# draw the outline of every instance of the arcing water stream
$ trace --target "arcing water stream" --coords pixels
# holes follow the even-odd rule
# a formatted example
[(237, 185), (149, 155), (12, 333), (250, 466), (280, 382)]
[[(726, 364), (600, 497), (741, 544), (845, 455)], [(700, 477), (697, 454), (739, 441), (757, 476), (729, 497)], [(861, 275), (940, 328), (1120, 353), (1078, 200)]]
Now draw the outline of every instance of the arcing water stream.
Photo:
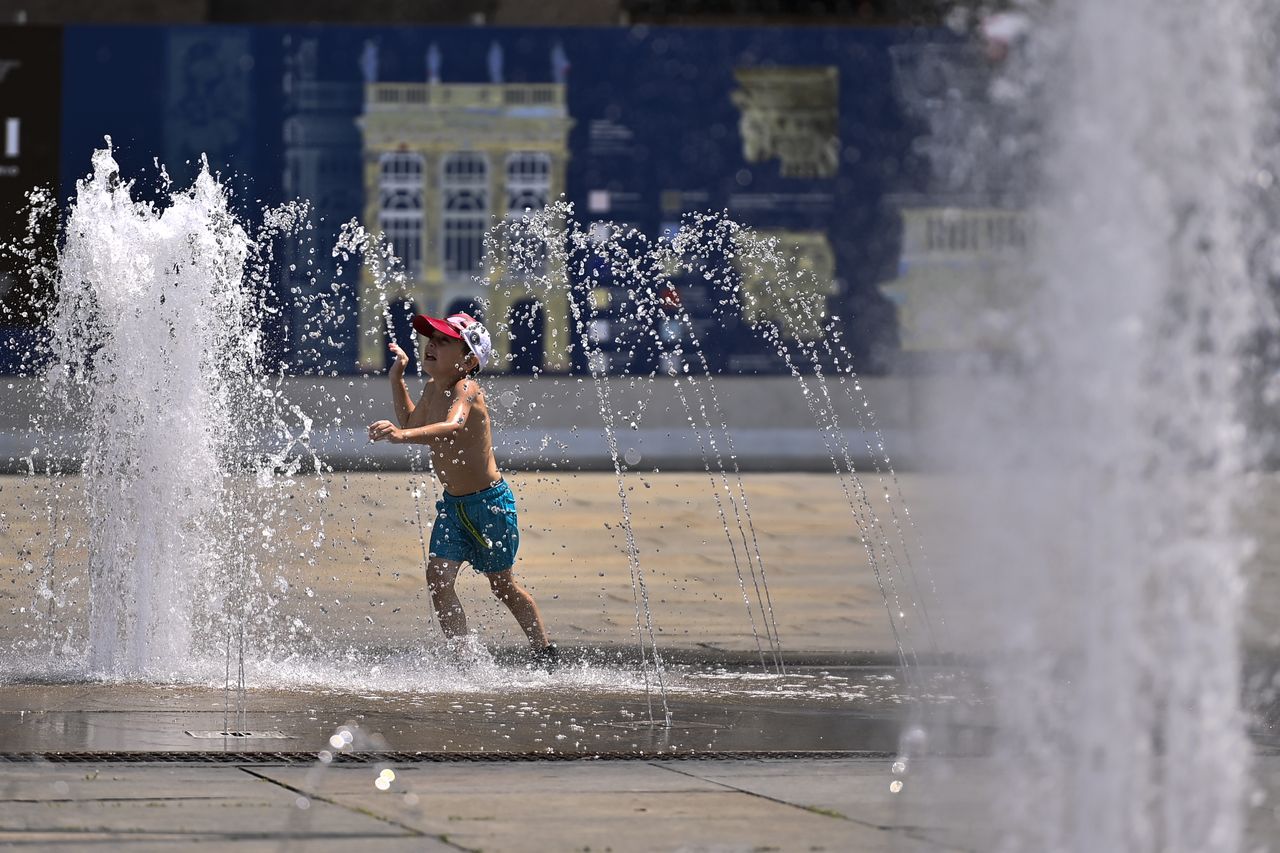
[[(573, 328), (571, 340), (551, 344), (580, 349), (593, 384), (608, 451), (617, 480), (622, 532), (635, 608), (635, 633), (647, 689), (656, 684), (667, 723), (665, 676), (643, 558), (637, 546), (628, 494), (641, 458), (635, 448), (622, 448), (615, 383), (627, 383), (627, 397), (635, 398), (638, 386), (666, 373), (699, 448), (761, 666), (785, 674), (785, 662), (766, 569), (730, 429), (715, 389), (714, 374), (688, 311), (670, 297), (673, 277), (684, 272), (710, 283), (711, 294), (725, 313), (738, 314), (749, 295), (738, 284), (735, 263), (770, 268), (779, 279), (768, 295), (787, 309), (800, 336), (825, 342), (801, 344), (812, 380), (792, 360), (789, 340), (764, 320), (751, 329), (773, 345), (800, 383), (852, 514), (856, 533), (881, 586), (903, 668), (917, 660), (910, 629), (902, 623), (918, 604), (903, 597), (897, 580), (907, 566), (911, 591), (920, 592), (894, 503), (903, 499), (885, 489), (899, 541), (895, 544), (868, 501), (842, 429), (840, 415), (822, 371), (822, 352), (832, 359), (848, 399), (859, 403), (858, 419), (865, 428), (869, 408), (851, 369), (839, 360), (838, 344), (823, 338), (829, 330), (820, 310), (789, 293), (793, 287), (781, 247), (720, 216), (689, 216), (678, 234), (656, 242), (611, 223), (578, 224), (570, 205), (560, 203), (497, 226), (490, 235), (489, 257), (500, 265), (485, 282), (491, 288), (519, 286), (545, 304), (567, 303)], [(590, 291), (600, 285), (601, 271), (618, 291), (628, 294), (621, 310), (641, 332), (631, 348), (652, 347), (655, 365), (646, 372), (613, 376), (594, 330)], [(374, 260), (373, 277), (380, 294), (395, 289), (396, 265), (383, 263), (389, 252), (383, 243), (352, 224), (338, 247), (345, 259), (356, 252)], [(516, 339), (528, 340), (534, 330), (512, 328), (512, 323), (534, 322), (500, 317), (493, 328)], [(882, 440), (875, 450), (877, 475), (892, 474)], [(629, 429), (639, 429), (644, 408), (624, 418)], [(927, 607), (920, 603), (923, 629), (931, 638)], [(813, 292), (813, 287), (794, 287), (795, 294)]]
[[(589, 300), (573, 289), (599, 282), (601, 268), (613, 283), (627, 292), (625, 311), (638, 320), (659, 355), (649, 377), (662, 370), (675, 378), (680, 400), (700, 448), (763, 667), (766, 644), (774, 667), (782, 672), (784, 661), (765, 570), (729, 427), (716, 395), (714, 377), (690, 314), (667, 296), (681, 273), (710, 283), (711, 296), (726, 312), (741, 313), (752, 296), (741, 286), (741, 270), (764, 271), (768, 296), (782, 306), (801, 342), (797, 345), (809, 364), (795, 364), (787, 337), (768, 319), (751, 322), (751, 331), (771, 343), (800, 385), (853, 517), (855, 529), (880, 586), (904, 673), (918, 660), (913, 637), (918, 613), (924, 635), (933, 642), (926, 601), (905, 600), (898, 589), (900, 576), (918, 595), (920, 588), (896, 511), (891, 510), (900, 541), (894, 543), (866, 496), (823, 371), (822, 352), (833, 358), (839, 384), (852, 402), (859, 391), (856, 374), (838, 358), (822, 308), (811, 305), (813, 288), (793, 280), (786, 261), (785, 248), (720, 215), (687, 215), (677, 233), (659, 242), (610, 222), (584, 226), (574, 219), (572, 207), (562, 202), (497, 228), (493, 253), (506, 262), (503, 273), (550, 302), (566, 287), (574, 326), (592, 372), (619, 485), (638, 608), (652, 640), (652, 622), (639, 557), (634, 550), (626, 498), (625, 461), (620, 458), (609, 391), (610, 381), (638, 381), (636, 376), (610, 380), (600, 348), (593, 345)], [(882, 443), (874, 454), (877, 476), (893, 473)], [(854, 408), (864, 429), (869, 408), (863, 396)], [(547, 270), (569, 270), (567, 281), (557, 281)], [(735, 540), (742, 542), (743, 557), (740, 562)], [(902, 495), (889, 493), (890, 508)], [(733, 520), (720, 497), (724, 491)], [(751, 590), (742, 572), (745, 561)]]

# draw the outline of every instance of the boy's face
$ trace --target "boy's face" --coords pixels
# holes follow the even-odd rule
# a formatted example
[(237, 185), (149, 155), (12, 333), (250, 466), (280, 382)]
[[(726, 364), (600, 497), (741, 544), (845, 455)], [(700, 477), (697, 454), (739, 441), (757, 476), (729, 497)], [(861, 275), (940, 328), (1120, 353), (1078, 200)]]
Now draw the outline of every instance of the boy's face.
[(446, 337), (437, 333), (433, 333), (425, 338), (423, 345), (423, 362), (425, 371), (430, 375), (447, 377), (460, 372), (467, 373), (472, 367), (474, 358), (461, 339)]

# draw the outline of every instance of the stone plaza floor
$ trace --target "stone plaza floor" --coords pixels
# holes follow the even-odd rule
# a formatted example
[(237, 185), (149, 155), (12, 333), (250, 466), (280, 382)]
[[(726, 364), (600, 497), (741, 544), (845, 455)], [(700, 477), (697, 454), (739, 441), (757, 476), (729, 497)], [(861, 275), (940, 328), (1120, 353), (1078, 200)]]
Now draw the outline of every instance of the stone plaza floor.
[[(84, 573), (83, 519), (49, 513), (50, 485), (39, 478), (0, 477), (0, 642), (16, 651), (0, 668), (0, 845), (42, 850), (235, 850), (732, 851), (989, 851), (997, 843), (983, 817), (1002, 796), (979, 711), (959, 754), (919, 759), (905, 776), (890, 770), (909, 705), (881, 590), (848, 501), (833, 475), (746, 475), (753, 524), (725, 527), (716, 503), (723, 486), (703, 473), (644, 474), (628, 480), (636, 545), (642, 557), (655, 633), (665, 656), (670, 728), (650, 722), (656, 689), (636, 673), (638, 607), (619, 517), (618, 481), (610, 474), (512, 473), (525, 525), (519, 570), (564, 649), (568, 666), (550, 677), (519, 664), (516, 627), (475, 576), (460, 579), (461, 594), (481, 638), (496, 654), (477, 677), (432, 657), (438, 640), (424, 599), (419, 517), (431, 515), (433, 494), (420, 474), (348, 473), (299, 480), (295, 528), (275, 531), (283, 541), (302, 542), (321, 524), (329, 537), (319, 550), (296, 549), (264, 579), (280, 596), (268, 618), (307, 630), (277, 635), (271, 665), (248, 659), (245, 691), (227, 688), (220, 656), (201, 669), (139, 682), (89, 680), (62, 665), (58, 632), (83, 631), (83, 603), (64, 600), (55, 620), (29, 613), (41, 560), (55, 553), (57, 582)], [(1257, 732), (1247, 851), (1280, 841), (1280, 743), (1270, 729)], [(956, 499), (963, 485), (904, 473), (886, 484), (901, 489), (913, 511), (901, 527), (913, 548), (917, 527), (938, 535), (920, 572), (945, 568), (946, 523), (932, 507)], [(1246, 640), (1265, 651), (1280, 587), (1274, 572), (1256, 577), (1246, 616)], [(932, 696), (957, 701), (944, 655), (934, 660), (923, 633), (917, 633)], [(744, 553), (756, 548), (768, 575), (771, 610), (743, 606), (757, 592)], [(783, 677), (760, 663), (771, 654), (764, 620), (774, 619), (788, 671)], [(1258, 563), (1280, 566), (1280, 533), (1263, 535)], [(882, 483), (865, 493), (880, 518), (891, 518)], [(55, 519), (60, 545), (48, 548)]]
[[(656, 760), (487, 761), (349, 764), (128, 762), (0, 763), (0, 846), (54, 851), (232, 849), (239, 851), (614, 851), (701, 851), (707, 853), (774, 851), (991, 851), (996, 843), (979, 804), (1000, 795), (1000, 781), (982, 759), (952, 761), (948, 780), (936, 780), (925, 765), (894, 793), (888, 760), (851, 758), (791, 758)], [(1261, 786), (1250, 813), (1245, 851), (1272, 850), (1277, 839), (1280, 756), (1256, 757), (1255, 775)]]

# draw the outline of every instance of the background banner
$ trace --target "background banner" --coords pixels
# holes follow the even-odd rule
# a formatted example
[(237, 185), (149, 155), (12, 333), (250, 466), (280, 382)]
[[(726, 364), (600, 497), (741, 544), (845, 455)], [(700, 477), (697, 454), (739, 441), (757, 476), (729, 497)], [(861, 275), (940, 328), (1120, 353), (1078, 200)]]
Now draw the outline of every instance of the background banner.
[[(896, 276), (901, 262), (901, 215), (887, 200), (926, 188), (929, 164), (912, 147), (921, 129), (900, 96), (894, 55), (922, 43), (920, 31), (795, 28), (664, 29), (654, 28), (202, 27), (68, 27), (62, 72), (61, 194), (66, 197), (108, 134), (125, 175), (156, 175), (159, 162), (179, 187), (192, 180), (202, 154), (232, 188), (249, 218), (268, 205), (301, 196), (314, 204), (315, 250), (305, 271), (282, 263), (278, 286), (280, 355), (302, 372), (326, 364), (348, 371), (381, 367), (382, 341), (359, 341), (357, 317), (371, 310), (351, 269), (339, 274), (328, 250), (341, 223), (356, 218), (372, 230), (386, 231), (411, 272), (410, 310), (447, 311), (469, 305), (479, 293), (480, 237), (491, 222), (565, 196), (581, 221), (612, 220), (655, 237), (674, 228), (684, 213), (715, 210), (780, 240), (844, 326), (845, 340), (871, 370), (898, 344), (893, 306), (878, 287)], [(783, 367), (752, 335), (730, 327), (708, 337), (717, 368), (738, 372), (772, 372)], [(321, 341), (303, 343), (307, 297), (323, 293), (347, 321)], [(709, 310), (692, 281), (680, 295), (695, 317)], [(41, 75), (41, 98), (57, 97), (57, 65)], [(535, 358), (514, 370), (555, 369)]]

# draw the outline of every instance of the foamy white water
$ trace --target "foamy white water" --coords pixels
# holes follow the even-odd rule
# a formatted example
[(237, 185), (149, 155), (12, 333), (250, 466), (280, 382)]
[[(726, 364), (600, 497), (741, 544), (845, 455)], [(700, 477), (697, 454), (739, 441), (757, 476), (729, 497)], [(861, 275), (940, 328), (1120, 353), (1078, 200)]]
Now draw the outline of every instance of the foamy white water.
[(199, 640), (212, 649), (223, 647), (227, 625), (216, 621), (230, 593), (247, 585), (245, 537), (256, 529), (228, 525), (228, 514), (247, 509), (230, 498), (227, 476), (263, 394), (259, 374), (259, 319), (254, 297), (244, 281), (251, 256), (251, 240), (229, 210), (226, 192), (204, 167), (190, 190), (174, 192), (164, 209), (133, 200), (109, 148), (94, 153), (92, 174), (80, 181), (63, 232), (56, 306), (51, 319), (53, 355), (47, 378), (54, 410), (76, 412), (85, 432), (83, 511), (89, 520), (89, 670), (101, 675), (166, 677), (184, 667)]

